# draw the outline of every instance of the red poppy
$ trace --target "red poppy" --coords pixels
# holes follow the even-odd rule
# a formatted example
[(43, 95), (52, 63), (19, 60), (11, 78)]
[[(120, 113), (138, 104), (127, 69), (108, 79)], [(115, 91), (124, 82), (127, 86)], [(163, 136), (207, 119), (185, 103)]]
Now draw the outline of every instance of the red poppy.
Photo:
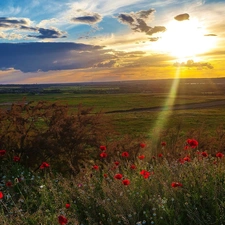
[(159, 158), (163, 157), (163, 154), (161, 153), (159, 154), (158, 155)]
[(4, 156), (6, 154), (6, 150), (0, 150), (0, 156)]
[(108, 155), (104, 152), (103, 151), (100, 155), (101, 158), (106, 158)]
[(126, 186), (130, 184), (130, 180), (129, 179), (125, 179), (121, 182)]
[(142, 160), (145, 158), (145, 155), (142, 155), (138, 156), (139, 159)]
[(133, 164), (129, 167), (134, 170), (135, 168), (136, 170), (136, 166)]
[(2, 199), (4, 195), (2, 194), (4, 193), (0, 192), (0, 199)]
[(113, 163), (117, 166), (120, 164), (118, 163), (120, 162), (116, 161)]
[(106, 146), (100, 146), (100, 150), (105, 151), (106, 150)]
[(208, 157), (208, 153), (204, 152), (201, 152), (201, 155), (204, 157)]
[(146, 144), (144, 143), (140, 143), (140, 147), (143, 148), (147, 147), (146, 146)]
[(166, 146), (166, 142), (161, 142), (161, 146), (164, 146), (162, 147)]
[(188, 138), (187, 143), (191, 148), (196, 148), (198, 145), (198, 141), (194, 139), (189, 139)]
[(106, 174), (102, 175), (106, 178), (109, 176)]
[(182, 187), (183, 185), (181, 183), (177, 182), (172, 182), (171, 185), (171, 187), (175, 188), (176, 187)]
[(187, 156), (183, 158), (184, 161), (189, 162), (191, 161), (190, 156)]
[(40, 169), (43, 169), (49, 167), (51, 166), (46, 162), (43, 162), (40, 167)]
[(13, 185), (11, 181), (7, 181), (9, 182), (6, 182), (6, 186), (8, 187), (12, 187), (12, 185)]
[(94, 165), (92, 168), (95, 170), (98, 170), (99, 168), (99, 166), (98, 165)]
[(66, 209), (70, 208), (70, 204), (68, 203), (65, 204)]
[(124, 152), (120, 155), (123, 157), (129, 157), (129, 153), (128, 152)]
[(143, 170), (139, 173), (146, 179), (150, 177), (149, 176), (151, 175), (151, 173), (145, 170)]
[(13, 160), (16, 162), (19, 162), (20, 161), (20, 157), (18, 156), (14, 156)]
[(58, 217), (58, 221), (60, 225), (64, 225), (68, 223), (68, 222), (67, 218), (61, 215)]
[(186, 144), (184, 147), (184, 150), (188, 150), (189, 148), (188, 144), (187, 146)]
[(217, 154), (216, 152), (216, 157), (221, 158), (225, 157), (224, 156), (224, 154), (220, 152), (218, 152)]
[(113, 177), (116, 179), (122, 179), (123, 175), (121, 174), (117, 174)]

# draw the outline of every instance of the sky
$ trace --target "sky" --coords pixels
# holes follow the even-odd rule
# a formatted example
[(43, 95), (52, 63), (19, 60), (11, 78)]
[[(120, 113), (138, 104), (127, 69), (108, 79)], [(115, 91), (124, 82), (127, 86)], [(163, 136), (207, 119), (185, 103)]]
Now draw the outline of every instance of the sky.
[(0, 84), (25, 84), (58, 83), (109, 81), (138, 80), (178, 78), (204, 78), (225, 77), (225, 0), (112, 0), (44, 0), (0, 0)]

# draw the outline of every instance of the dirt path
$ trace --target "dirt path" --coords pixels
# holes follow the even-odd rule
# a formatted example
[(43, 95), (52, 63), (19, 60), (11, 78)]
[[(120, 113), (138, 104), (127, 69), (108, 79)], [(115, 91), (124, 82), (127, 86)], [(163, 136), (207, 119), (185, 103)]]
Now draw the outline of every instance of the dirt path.
[(216, 100), (214, 101), (198, 103), (193, 103), (182, 105), (178, 105), (161, 107), (157, 107), (139, 108), (134, 108), (126, 110), (119, 110), (104, 112), (107, 114), (116, 113), (120, 113), (137, 112), (146, 112), (157, 111), (174, 110), (183, 110), (200, 109), (205, 109), (218, 106), (225, 106), (225, 100)]

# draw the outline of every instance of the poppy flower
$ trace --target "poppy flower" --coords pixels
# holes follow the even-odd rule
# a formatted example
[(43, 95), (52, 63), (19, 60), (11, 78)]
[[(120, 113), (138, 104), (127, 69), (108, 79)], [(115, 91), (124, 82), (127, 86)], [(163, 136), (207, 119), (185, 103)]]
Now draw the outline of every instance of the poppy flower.
[(117, 174), (113, 177), (116, 179), (122, 179), (123, 175), (121, 174)]
[(13, 182), (9, 181), (7, 182), (6, 183), (7, 188), (8, 187), (12, 187), (12, 183)]
[(128, 152), (124, 152), (120, 155), (123, 157), (129, 157), (129, 153)]
[(188, 138), (187, 143), (191, 148), (196, 148), (198, 145), (198, 141), (194, 139), (189, 139)]
[(163, 154), (161, 153), (159, 154), (158, 155), (159, 158), (163, 157)]
[(171, 187), (175, 188), (176, 187), (182, 187), (183, 185), (181, 183), (177, 182), (172, 182), (171, 185)]
[(143, 170), (139, 173), (146, 179), (150, 177), (149, 176), (151, 175), (151, 173), (145, 170)]
[(101, 158), (106, 158), (108, 155), (104, 152), (103, 151), (100, 155)]
[(147, 147), (146, 146), (146, 144), (144, 143), (140, 143), (140, 147), (143, 148)]
[(142, 155), (138, 156), (139, 159), (142, 160), (145, 158), (145, 155)]
[(120, 162), (116, 161), (113, 163), (117, 166), (120, 164), (118, 163)]
[(201, 152), (201, 155), (204, 157), (208, 157), (208, 153), (206, 152)]
[(184, 150), (188, 150), (189, 148), (188, 144), (187, 146), (186, 144), (184, 147)]
[(224, 154), (220, 152), (218, 152), (217, 154), (216, 152), (216, 157), (221, 158), (225, 157), (224, 156)]
[(70, 204), (68, 203), (65, 204), (66, 209), (70, 208)]
[(109, 176), (106, 174), (102, 175), (106, 178)]
[(105, 151), (106, 151), (106, 146), (100, 146), (100, 150)]
[(94, 165), (92, 168), (95, 170), (98, 170), (99, 168), (99, 166), (98, 165)]
[(136, 166), (133, 164), (129, 167), (134, 170), (135, 168), (136, 170)]
[(129, 179), (125, 179), (121, 182), (126, 186), (130, 184), (130, 180)]
[(162, 147), (166, 146), (166, 142), (161, 142), (161, 146), (164, 146)]
[(58, 217), (58, 221), (60, 225), (64, 225), (68, 223), (68, 222), (67, 218), (61, 215)]
[(46, 168), (50, 166), (47, 162), (43, 162), (40, 167), (40, 169), (42, 169)]
[(6, 154), (6, 150), (0, 150), (0, 156), (4, 156)]
[(13, 161), (18, 162), (20, 161), (20, 157), (18, 156), (14, 156)]
[(0, 192), (0, 199), (2, 199), (4, 195), (2, 194), (4, 193)]
[(189, 162), (191, 161), (190, 157), (188, 156), (187, 156), (183, 158), (184, 161)]

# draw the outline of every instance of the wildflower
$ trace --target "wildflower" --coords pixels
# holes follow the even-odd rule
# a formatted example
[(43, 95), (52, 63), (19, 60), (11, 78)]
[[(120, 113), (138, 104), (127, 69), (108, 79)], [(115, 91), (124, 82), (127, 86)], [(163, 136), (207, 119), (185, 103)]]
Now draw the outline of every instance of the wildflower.
[(190, 156), (187, 156), (183, 158), (184, 161), (189, 162), (191, 161)]
[(163, 157), (163, 155), (164, 154), (160, 153), (158, 155), (159, 158)]
[(4, 195), (2, 194), (4, 193), (0, 192), (0, 199), (2, 199)]
[(218, 152), (217, 154), (216, 152), (216, 157), (221, 158), (225, 157), (224, 156), (224, 154), (220, 152)]
[(126, 186), (130, 184), (130, 180), (129, 179), (125, 179), (121, 182)]
[(6, 150), (0, 150), (0, 156), (4, 156), (6, 154)]
[(140, 147), (143, 148), (147, 147), (146, 146), (146, 144), (144, 143), (140, 143)]
[(105, 151), (106, 151), (106, 146), (100, 146), (100, 150)]
[(116, 161), (113, 163), (117, 166), (120, 164), (118, 163), (120, 162)]
[(184, 147), (184, 150), (188, 150), (189, 148), (188, 144), (187, 146), (186, 144)]
[(129, 153), (128, 152), (124, 152), (120, 155), (123, 157), (129, 157)]
[(136, 170), (136, 166), (133, 164), (129, 167), (134, 170), (135, 168)]
[(108, 155), (104, 152), (103, 151), (100, 155), (101, 158), (106, 158), (107, 156)]
[(176, 187), (182, 187), (183, 185), (181, 183), (177, 182), (172, 182), (171, 185), (171, 187), (175, 188)]
[(198, 141), (197, 141), (194, 139), (189, 139), (188, 138), (187, 143), (191, 148), (196, 148), (198, 145)]
[(201, 152), (201, 155), (204, 157), (208, 157), (208, 153), (204, 152)]
[(161, 146), (163, 147), (166, 146), (166, 142), (161, 142)]
[(14, 156), (13, 161), (18, 162), (20, 161), (20, 157), (18, 156)]
[(94, 165), (92, 168), (95, 170), (98, 170), (99, 168), (99, 166), (98, 165)]
[(145, 155), (142, 155), (138, 156), (139, 159), (142, 160), (145, 158)]
[(40, 169), (42, 169), (46, 168), (50, 166), (47, 162), (43, 162), (40, 167)]
[(70, 208), (70, 204), (68, 203), (65, 204), (66, 209)]
[(152, 174), (151, 173), (145, 170), (143, 170), (139, 173), (144, 177), (144, 179), (150, 178), (148, 177)]
[(121, 174), (117, 174), (113, 177), (116, 179), (122, 179), (123, 175)]
[(177, 161), (181, 163), (179, 164), (184, 164), (185, 160), (184, 159), (180, 159)]
[(102, 175), (106, 178), (109, 176), (106, 174)]
[(7, 188), (8, 187), (12, 187), (12, 183), (13, 182), (9, 181), (7, 182), (6, 183)]
[(60, 225), (64, 225), (68, 223), (68, 222), (67, 218), (61, 215), (58, 217), (58, 221)]

